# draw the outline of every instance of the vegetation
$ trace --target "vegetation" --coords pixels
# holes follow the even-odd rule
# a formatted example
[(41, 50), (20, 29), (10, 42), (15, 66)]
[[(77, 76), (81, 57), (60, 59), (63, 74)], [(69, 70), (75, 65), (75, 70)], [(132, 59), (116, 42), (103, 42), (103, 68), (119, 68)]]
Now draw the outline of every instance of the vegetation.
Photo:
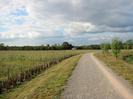
[(133, 40), (129, 39), (131, 40), (127, 40), (123, 45), (124, 45), (124, 49), (132, 49), (133, 47)]
[[(67, 42), (63, 42), (62, 44), (58, 44), (50, 45), (51, 44), (36, 46), (10, 46), (6, 45), (3, 43), (0, 44), (0, 50), (69, 50), (73, 48), (81, 50), (89, 50), (87, 49), (94, 50), (99, 50), (101, 48), (100, 44), (87, 45), (75, 46)], [(131, 39), (124, 42), (120, 42), (122, 43), (122, 49), (132, 49), (133, 47), (133, 40)], [(106, 44), (105, 42), (104, 44)]]
[(62, 44), (57, 44), (51, 45), (47, 44), (47, 45), (33, 46), (7, 46), (2, 43), (0, 45), (0, 50), (69, 50), (73, 48), (83, 50), (85, 50), (92, 49), (90, 50), (94, 49), (92, 50), (96, 49), (100, 49), (100, 45), (90, 45), (78, 46), (74, 46), (71, 44), (67, 42), (63, 42)]
[(133, 55), (129, 55), (131, 54), (128, 55), (123, 57), (123, 59), (129, 63), (133, 64)]
[[(6, 92), (21, 84), (31, 79), (40, 74), (45, 70), (49, 70), (49, 67), (58, 63), (67, 58), (86, 52), (86, 51), (82, 50), (78, 50), (72, 51), (74, 50), (67, 50), (72, 48), (79, 49), (100, 49), (100, 47), (103, 51), (104, 55), (100, 53), (96, 55), (101, 58), (104, 61), (113, 69), (125, 78), (129, 80), (132, 84), (133, 82), (133, 78), (132, 80), (133, 74), (133, 68), (130, 63), (131, 63), (133, 58), (133, 54), (126, 54), (123, 51), (120, 55), (121, 49), (129, 49), (133, 48), (133, 45), (132, 40), (128, 40), (124, 43), (120, 41), (121, 40), (114, 38), (116, 39), (113, 39), (111, 44), (109, 43), (104, 43), (100, 45), (79, 46), (73, 46), (73, 45), (66, 42), (60, 45), (61, 44), (49, 45), (49, 44), (45, 46), (44, 45), (40, 46), (5, 46), (2, 42), (0, 45), (0, 50), (63, 50), (61, 51), (0, 51), (0, 93), (2, 93), (2, 98), (3, 96), (3, 92)], [(38, 80), (40, 79), (40, 82), (43, 81), (42, 83), (45, 85), (43, 82), (44, 82), (45, 79), (46, 81), (52, 83), (50, 86), (53, 84), (52, 79), (56, 78), (55, 76), (53, 77), (53, 75), (58, 75), (57, 73), (51, 72), (50, 74), (53, 78), (49, 79), (47, 77), (42, 79), (40, 77)], [(54, 89), (53, 93), (50, 91), (52, 91), (53, 86), (48, 92), (48, 96), (48, 97), (52, 95), (54, 95), (53, 96), (59, 92), (59, 90)], [(32, 88), (42, 89), (41, 86), (36, 86), (31, 84)], [(59, 82), (63, 80), (56, 81), (59, 83), (64, 83), (66, 79), (69, 76), (65, 76), (66, 78), (61, 82)], [(48, 82), (45, 87), (44, 88), (46, 91), (41, 91), (41, 93), (45, 92), (47, 94), (47, 90), (50, 88), (46, 89), (45, 88), (46, 86), (50, 84)], [(15, 92), (12, 98), (8, 98), (6, 99), (10, 99), (14, 98), (17, 92), (15, 90)], [(114, 60), (112, 53), (117, 59), (118, 57), (118, 61)], [(22, 99), (26, 96), (23, 93), (22, 98)], [(8, 96), (6, 93), (6, 97), (10, 97), (9, 93)], [(20, 88), (21, 91), (17, 91), (20, 92), (24, 89)], [(66, 66), (70, 64), (69, 63), (64, 65)], [(35, 95), (36, 98), (40, 94), (37, 94), (37, 96)], [(40, 84), (40, 83), (36, 81), (35, 82)], [(51, 92), (53, 94), (50, 94), (49, 92)], [(69, 59), (70, 63), (72, 62)], [(19, 86), (17, 89), (19, 90)], [(34, 92), (30, 94), (32, 94), (31, 97)], [(29, 95), (25, 97), (29, 97)], [(27, 89), (29, 85), (28, 84)], [(70, 66), (72, 65), (71, 63)], [(60, 84), (59, 87), (60, 89)], [(24, 93), (27, 95), (25, 92)]]
[(112, 53), (107, 53), (106, 56), (101, 53), (96, 53), (95, 55), (101, 60), (107, 64), (107, 66), (108, 66), (112, 69), (118, 74), (127, 80), (133, 85), (133, 64), (130, 63), (124, 60), (123, 61), (123, 57), (125, 57), (127, 55), (133, 55), (133, 51), (128, 50), (126, 51), (122, 51), (118, 59), (117, 60), (110, 54)]
[(111, 43), (102, 43), (100, 46), (100, 47), (104, 54), (108, 53), (110, 49), (112, 53), (116, 58), (117, 60), (117, 58), (120, 53), (122, 49), (127, 49), (125, 50), (132, 49), (133, 47), (133, 40), (128, 40), (124, 42), (120, 41), (118, 38), (114, 38)]
[(72, 44), (70, 44), (67, 42), (63, 42), (62, 47), (64, 49), (72, 49), (73, 48)]
[(17, 88), (16, 88), (13, 90), (11, 92), (0, 95), (0, 98), (3, 99), (59, 99), (60, 93), (63, 88), (62, 86), (65, 84), (69, 76), (71, 75), (72, 71), (76, 65), (76, 64), (78, 61), (80, 57), (80, 55), (76, 56), (74, 56), (63, 61), (57, 65), (53, 66), (46, 71), (39, 75), (37, 77), (30, 81), (22, 85)]
[(0, 87), (0, 92), (5, 91), (12, 88), (13, 87), (20, 84), (26, 80), (28, 80), (39, 74), (50, 66), (54, 64), (58, 63), (62, 60), (64, 59), (84, 52), (85, 51), (36, 51), (38, 52), (34, 51), (1, 51), (0, 54)]
[[(100, 53), (96, 53), (96, 56), (107, 64), (107, 66), (109, 66), (111, 68), (120, 75), (124, 77), (125, 79), (129, 80), (129, 81), (133, 86), (133, 65), (132, 67), (133, 61), (133, 51), (128, 49), (132, 49), (133, 47), (133, 40), (128, 40), (124, 42), (124, 43), (117, 38), (114, 38), (111, 43), (110, 45), (110, 49), (109, 46), (109, 45), (110, 44), (106, 43), (101, 44), (101, 48), (103, 51), (104, 52), (109, 52), (108, 50), (112, 50), (110, 51), (112, 53), (106, 53), (104, 54)], [(122, 49), (126, 49), (125, 51), (121, 51)], [(114, 57), (113, 58), (114, 55), (117, 59), (117, 61)], [(113, 53), (113, 56), (112, 55)]]
[(87, 49), (92, 50), (99, 50), (100, 49), (100, 45), (85, 45), (81, 46), (74, 46), (78, 49), (83, 50), (84, 49), (85, 50), (89, 50)]
[(133, 64), (133, 53), (129, 53), (128, 51), (124, 51), (123, 55), (120, 57), (122, 59), (128, 63), (131, 64)]
[(61, 44), (56, 44), (52, 45), (46, 44), (48, 45), (33, 46), (7, 46), (2, 43), (0, 45), (0, 50), (68, 50), (73, 48), (72, 44), (67, 43), (69, 42), (64, 42)]
[(119, 39), (115, 38), (112, 40), (111, 49), (113, 54), (117, 59), (119, 52), (120, 54), (120, 52), (122, 48), (122, 43)]
[(110, 46), (110, 44), (108, 43), (102, 43), (101, 46), (100, 46), (103, 51), (104, 54), (109, 52)]

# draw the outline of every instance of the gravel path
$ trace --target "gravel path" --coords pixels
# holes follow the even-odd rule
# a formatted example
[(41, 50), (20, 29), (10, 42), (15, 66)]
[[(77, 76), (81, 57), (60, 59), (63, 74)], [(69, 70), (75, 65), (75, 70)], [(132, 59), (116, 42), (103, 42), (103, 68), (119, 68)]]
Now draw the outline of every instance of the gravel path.
[(64, 91), (61, 96), (61, 99), (133, 99), (133, 95), (131, 91), (127, 89), (131, 89), (128, 87), (123, 85), (117, 78), (116, 76), (109, 71), (98, 61), (97, 60), (92, 54), (85, 54), (80, 60), (77, 66), (69, 80), (67, 85), (65, 87)]

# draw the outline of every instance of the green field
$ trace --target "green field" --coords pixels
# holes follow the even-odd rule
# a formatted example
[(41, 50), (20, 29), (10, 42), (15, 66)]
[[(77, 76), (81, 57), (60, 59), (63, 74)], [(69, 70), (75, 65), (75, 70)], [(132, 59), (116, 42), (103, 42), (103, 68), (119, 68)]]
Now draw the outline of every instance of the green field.
[[(0, 84), (3, 81), (13, 80), (9, 77), (20, 77), (17, 75), (19, 75), (23, 72), (24, 72), (26, 77), (28, 72), (26, 71), (30, 71), (32, 78), (31, 76), (30, 80), (22, 81), (24, 83), (19, 84), (19, 86), (16, 86), (12, 88), (9, 88), (9, 90), (3, 91), (0, 95), (0, 99), (51, 99), (59, 99), (60, 95), (60, 93), (63, 89), (63, 87), (67, 81), (72, 72), (81, 56), (84, 53), (91, 52), (95, 52), (95, 56), (96, 56), (106, 64), (119, 75), (126, 79), (127, 80), (133, 85), (133, 68), (132, 59), (133, 51), (131, 50), (123, 51), (122, 50), (117, 60), (111, 53), (108, 53), (104, 54), (100, 51), (76, 50), (64, 50), (60, 51), (1, 51), (0, 54)], [(42, 71), (36, 74), (33, 73), (29, 70), (36, 70), (36, 69), (40, 71), (40, 66)], [(42, 67), (48, 65), (53, 67), (48, 67), (47, 69), (43, 69)], [(7, 84), (6, 84), (7, 87), (9, 85)], [(13, 84), (11, 83), (10, 83), (9, 84)]]
[[(121, 51), (120, 55), (119, 56), (117, 60), (113, 55), (112, 57), (112, 53), (105, 53), (107, 54), (100, 53), (96, 53), (95, 56), (96, 56), (106, 64), (119, 75), (123, 77), (123, 78), (127, 80), (133, 85), (133, 64), (130, 62), (133, 61), (131, 57), (130, 57), (131, 58), (127, 60), (126, 61), (125, 56), (131, 56), (133, 55), (133, 50), (124, 50), (126, 51)], [(130, 58), (128, 57), (126, 57), (128, 58)]]
[(17, 88), (14, 89), (7, 93), (2, 94), (0, 95), (0, 99), (59, 99), (60, 95), (60, 93), (63, 89), (63, 87), (70, 75), (71, 75), (72, 71), (75, 67), (77, 63), (80, 58), (80, 55), (75, 55), (77, 56), (74, 56), (70, 58), (66, 59), (58, 64), (53, 66), (47, 70), (43, 72), (39, 75), (30, 81), (26, 82), (22, 85), (21, 85)]
[(61, 59), (68, 56), (68, 57), (72, 55), (78, 54), (83, 52), (85, 51), (0, 51), (0, 80), (7, 79), (7, 78), (9, 75), (12, 76), (18, 75), (21, 72), (27, 70), (31, 68), (35, 68), (35, 67), (40, 65), (42, 64), (46, 64), (50, 62), (57, 61), (57, 62)]
[(63, 50), (61, 51), (0, 51), (0, 92), (7, 91), (8, 89), (12, 89), (12, 87), (14, 87), (21, 84), (21, 83), (26, 81), (34, 77), (42, 72), (51, 66), (56, 64), (67, 58), (71, 57), (75, 55), (81, 54), (89, 51), (79, 50)]

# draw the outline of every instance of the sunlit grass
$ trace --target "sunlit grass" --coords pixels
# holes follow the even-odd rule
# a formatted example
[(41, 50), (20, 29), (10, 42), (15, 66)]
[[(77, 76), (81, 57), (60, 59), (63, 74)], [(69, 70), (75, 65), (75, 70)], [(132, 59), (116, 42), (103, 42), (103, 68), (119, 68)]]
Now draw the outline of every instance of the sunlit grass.
[(25, 84), (22, 85), (17, 88), (13, 89), (11, 92), (4, 94), (3, 93), (0, 97), (2, 99), (59, 99), (61, 90), (63, 89), (63, 86), (66, 82), (69, 76), (71, 75), (72, 71), (76, 65), (80, 57), (80, 55), (76, 56), (74, 56), (63, 61), (57, 65), (54, 66), (50, 68), (46, 71), (39, 75), (37, 77), (30, 81), (25, 83)]
[(74, 51), (68, 50), (70, 51), (0, 51), (0, 80), (8, 79), (7, 78), (10, 72), (10, 76), (13, 76), (18, 75), (21, 71), (25, 71), (31, 68), (35, 68), (33, 67), (43, 64), (45, 64), (52, 61), (57, 61), (62, 58), (67, 56), (72, 55), (78, 54), (86, 52), (87, 51)]
[(131, 54), (130, 55), (132, 54), (133, 56), (133, 51), (131, 50), (127, 51), (122, 51), (118, 59), (116, 59), (113, 55), (112, 57), (111, 53), (109, 53), (105, 55), (102, 53), (96, 53), (95, 56), (96, 56), (101, 60), (107, 64), (107, 66), (108, 66), (114, 70), (117, 74), (121, 76), (127, 80), (133, 85), (133, 64), (129, 63), (124, 60), (123, 61), (123, 56)]

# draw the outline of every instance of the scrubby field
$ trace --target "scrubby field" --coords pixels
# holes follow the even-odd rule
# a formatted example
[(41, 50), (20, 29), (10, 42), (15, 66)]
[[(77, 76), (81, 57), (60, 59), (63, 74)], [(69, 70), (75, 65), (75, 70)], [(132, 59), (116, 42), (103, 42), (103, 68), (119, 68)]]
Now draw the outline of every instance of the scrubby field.
[(58, 64), (53, 66), (45, 71), (43, 72), (39, 75), (33, 79), (21, 85), (17, 88), (14, 89), (7, 93), (0, 94), (0, 99), (59, 99), (60, 95), (60, 93), (63, 89), (63, 87), (70, 75), (71, 75), (72, 71), (76, 65), (78, 61), (79, 60), (81, 55), (77, 55), (70, 58), (64, 60)]
[(0, 91), (8, 89), (10, 89), (10, 87), (12, 87), (17, 84), (19, 84), (27, 79), (31, 79), (31, 77), (36, 75), (40, 73), (42, 71), (46, 69), (50, 66), (58, 63), (62, 60), (69, 57), (86, 52), (87, 51), (1, 51), (0, 54)]
[(114, 56), (113, 57), (111, 52), (109, 53), (103, 54), (102, 52), (94, 54), (98, 57), (98, 58), (107, 64), (107, 66), (109, 66), (111, 68), (118, 74), (127, 80), (133, 85), (133, 65), (132, 61), (133, 63), (133, 57), (132, 59), (133, 54), (133, 50), (124, 50), (126, 51), (121, 51), (120, 55), (119, 56), (117, 60)]
[(121, 56), (123, 59), (125, 61), (131, 64), (133, 64), (133, 51), (127, 51), (122, 53), (124, 54)]

